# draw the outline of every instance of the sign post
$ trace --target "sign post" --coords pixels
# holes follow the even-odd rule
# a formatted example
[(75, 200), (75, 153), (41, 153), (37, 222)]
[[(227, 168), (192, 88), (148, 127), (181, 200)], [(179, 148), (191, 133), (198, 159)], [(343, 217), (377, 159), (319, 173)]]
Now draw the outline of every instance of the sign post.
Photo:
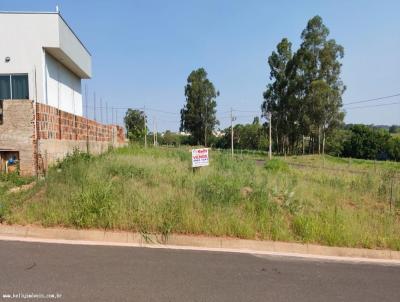
[(209, 149), (207, 148), (204, 148), (200, 149), (192, 149), (192, 166), (194, 172), (195, 168), (207, 166), (209, 165)]

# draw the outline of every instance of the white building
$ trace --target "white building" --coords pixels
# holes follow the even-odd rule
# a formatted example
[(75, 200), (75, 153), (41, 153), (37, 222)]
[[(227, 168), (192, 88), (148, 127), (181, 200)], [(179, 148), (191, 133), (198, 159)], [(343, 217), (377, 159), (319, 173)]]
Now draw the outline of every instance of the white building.
[(91, 55), (59, 13), (0, 12), (0, 35), (1, 39), (0, 52), (0, 99), (28, 99), (43, 103), (77, 115), (82, 115), (82, 89), (81, 80), (91, 78)]

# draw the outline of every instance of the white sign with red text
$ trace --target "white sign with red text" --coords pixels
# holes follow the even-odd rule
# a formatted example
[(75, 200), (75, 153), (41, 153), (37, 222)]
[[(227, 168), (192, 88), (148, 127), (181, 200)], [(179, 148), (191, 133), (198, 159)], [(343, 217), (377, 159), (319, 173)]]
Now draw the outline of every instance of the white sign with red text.
[(207, 148), (204, 148), (200, 149), (192, 149), (192, 167), (199, 167), (208, 166), (209, 164), (209, 153)]

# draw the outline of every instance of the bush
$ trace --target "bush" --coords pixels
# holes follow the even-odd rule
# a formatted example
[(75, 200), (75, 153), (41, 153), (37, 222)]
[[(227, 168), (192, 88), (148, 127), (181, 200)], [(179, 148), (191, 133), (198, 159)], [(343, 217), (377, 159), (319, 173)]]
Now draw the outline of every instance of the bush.
[(86, 162), (91, 161), (92, 157), (89, 153), (83, 152), (78, 149), (74, 149), (73, 153), (71, 154), (67, 154), (67, 155), (62, 161), (58, 161), (55, 167), (59, 169), (61, 169), (75, 165), (78, 163), (82, 162)]
[(377, 159), (384, 160), (388, 159), (387, 149), (387, 145), (390, 138), (390, 134), (386, 131), (382, 129), (376, 129), (369, 127), (365, 125), (355, 125), (350, 128), (351, 132), (349, 139), (344, 142), (343, 150), (343, 154), (345, 157), (349, 157), (367, 159)]
[(8, 209), (5, 203), (1, 203), (0, 201), (0, 223), (2, 223), (5, 219), (5, 217), (7, 213)]
[(388, 148), (387, 146), (389, 156), (391, 160), (400, 161), (400, 137), (393, 137), (389, 140), (388, 144)]
[(8, 182), (16, 186), (20, 186), (31, 183), (33, 181), (33, 177), (23, 177), (18, 174), (19, 173), (13, 172), (15, 173), (0, 173), (0, 182)]
[(273, 160), (268, 160), (265, 165), (265, 169), (275, 172), (285, 172), (289, 171), (289, 167), (287, 163), (279, 159), (271, 159)]
[(72, 198), (71, 220), (74, 226), (85, 228), (93, 227), (112, 228), (113, 224), (116, 220), (116, 205), (113, 199), (112, 184), (110, 183), (95, 183), (97, 184), (92, 184), (85, 188), (77, 195)]

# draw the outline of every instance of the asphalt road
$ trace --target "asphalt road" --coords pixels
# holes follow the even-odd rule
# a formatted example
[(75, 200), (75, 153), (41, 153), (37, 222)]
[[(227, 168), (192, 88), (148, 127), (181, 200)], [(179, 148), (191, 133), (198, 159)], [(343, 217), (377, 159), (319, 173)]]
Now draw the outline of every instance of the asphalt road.
[[(378, 264), (362, 264), (331, 262), (284, 257), (258, 256), (247, 254), (122, 247), (72, 245), (0, 241), (0, 300), (9, 301), (3, 295), (49, 294), (62, 295), (61, 299), (33, 299), (33, 301), (205, 301), (293, 301), (301, 302), (324, 301), (400, 301), (400, 266), (393, 266)], [(27, 299), (13, 299), (17, 300), (30, 301)]]

